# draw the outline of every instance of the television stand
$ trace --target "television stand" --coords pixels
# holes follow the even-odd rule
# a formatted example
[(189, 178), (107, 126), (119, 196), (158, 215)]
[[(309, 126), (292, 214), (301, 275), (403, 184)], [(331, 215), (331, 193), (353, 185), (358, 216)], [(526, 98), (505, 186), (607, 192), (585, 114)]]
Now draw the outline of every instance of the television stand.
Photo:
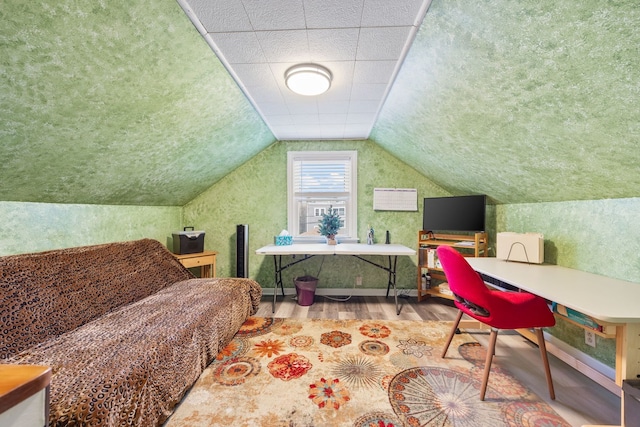
[[(438, 246), (450, 246), (461, 252), (464, 256), (475, 257), (486, 257), (488, 252), (488, 237), (486, 232), (478, 232), (471, 234), (439, 234), (428, 231), (422, 230), (418, 232), (418, 255), (417, 296), (419, 303), (423, 298), (434, 297), (438, 297), (452, 300), (453, 296), (449, 289), (444, 272), (437, 260), (436, 250)], [(422, 284), (423, 278), (427, 274), (431, 279), (431, 286), (425, 289)], [(433, 284), (434, 279), (444, 281), (437, 286)]]

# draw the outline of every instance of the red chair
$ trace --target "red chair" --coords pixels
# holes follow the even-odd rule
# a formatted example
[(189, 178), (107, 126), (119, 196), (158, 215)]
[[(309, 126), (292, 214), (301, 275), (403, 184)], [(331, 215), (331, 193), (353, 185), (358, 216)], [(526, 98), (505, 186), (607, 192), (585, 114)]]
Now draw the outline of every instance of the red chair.
[(480, 399), (484, 401), (492, 361), (495, 351), (498, 329), (509, 329), (534, 328), (545, 369), (550, 398), (555, 400), (555, 396), (542, 328), (555, 326), (555, 318), (544, 299), (532, 294), (524, 292), (507, 292), (489, 288), (478, 273), (474, 270), (459, 252), (449, 246), (440, 246), (437, 250), (438, 257), (443, 267), (449, 286), (455, 297), (454, 302), (459, 310), (458, 316), (454, 323), (441, 357), (444, 358), (458, 327), (463, 314), (491, 327), (489, 346), (487, 353), (480, 395)]

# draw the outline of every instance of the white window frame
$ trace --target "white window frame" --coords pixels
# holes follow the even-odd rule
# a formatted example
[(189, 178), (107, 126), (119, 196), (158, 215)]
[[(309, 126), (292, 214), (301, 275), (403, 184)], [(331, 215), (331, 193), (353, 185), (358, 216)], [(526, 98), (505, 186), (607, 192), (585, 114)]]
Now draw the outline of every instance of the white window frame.
[(333, 160), (338, 161), (349, 161), (351, 170), (349, 194), (345, 204), (346, 213), (345, 224), (348, 231), (348, 235), (338, 234), (337, 238), (339, 242), (357, 242), (357, 151), (291, 151), (287, 153), (287, 188), (288, 210), (288, 231), (293, 237), (295, 242), (311, 243), (314, 242), (323, 242), (326, 240), (321, 236), (300, 236), (298, 204), (294, 190), (294, 184), (293, 180), (294, 172), (294, 163), (298, 161), (309, 161), (318, 160), (329, 161)]

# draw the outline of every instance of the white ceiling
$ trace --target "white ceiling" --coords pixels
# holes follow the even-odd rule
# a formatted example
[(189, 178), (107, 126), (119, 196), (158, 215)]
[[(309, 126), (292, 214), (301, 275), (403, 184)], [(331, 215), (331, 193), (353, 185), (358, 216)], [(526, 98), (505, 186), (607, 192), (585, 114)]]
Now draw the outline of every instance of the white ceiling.
[[(431, 0), (177, 0), (180, 5), (259, 113), (278, 140), (345, 139), (367, 139), (381, 107), (428, 8)], [(331, 70), (333, 78), (330, 90), (321, 96), (310, 97), (294, 94), (284, 85), (284, 72), (297, 63), (317, 63)]]

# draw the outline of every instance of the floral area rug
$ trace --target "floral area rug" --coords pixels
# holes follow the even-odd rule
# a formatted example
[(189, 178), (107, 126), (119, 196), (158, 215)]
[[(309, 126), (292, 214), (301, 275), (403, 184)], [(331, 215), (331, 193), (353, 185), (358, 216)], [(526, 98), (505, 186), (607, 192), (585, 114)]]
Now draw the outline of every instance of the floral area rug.
[(230, 344), (204, 372), (167, 423), (166, 427), (207, 426), (306, 427), (343, 426), (366, 427), (422, 426), (546, 426), (570, 426), (547, 405), (494, 361), (485, 402), (478, 399), (486, 350), (467, 334), (456, 335), (445, 359), (439, 358), (451, 324), (440, 322), (306, 319), (285, 319), (252, 317), (246, 322)]

